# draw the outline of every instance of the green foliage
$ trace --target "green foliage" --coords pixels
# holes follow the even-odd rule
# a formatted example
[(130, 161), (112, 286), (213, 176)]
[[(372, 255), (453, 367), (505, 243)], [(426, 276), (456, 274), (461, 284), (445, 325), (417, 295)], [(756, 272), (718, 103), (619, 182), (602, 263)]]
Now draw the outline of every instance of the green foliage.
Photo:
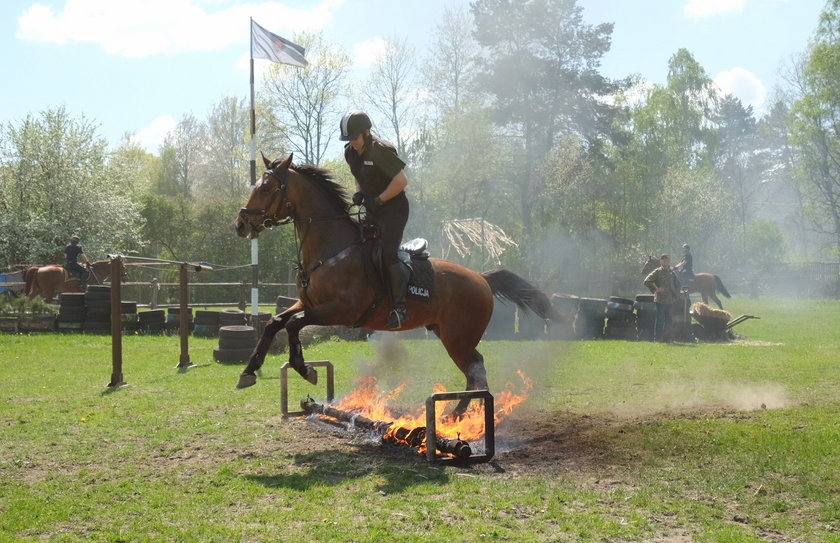
[(39, 117), (28, 116), (19, 124), (7, 123), (0, 134), (0, 207), (0, 229), (4, 234), (0, 239), (0, 268), (15, 263), (51, 263), (64, 261), (63, 248), (72, 233), (82, 236), (86, 252), (93, 259), (104, 257), (105, 253), (122, 251), (139, 246), (141, 223), (138, 206), (124, 190), (126, 183), (108, 175), (106, 164), (105, 141), (95, 133), (95, 125), (83, 117), (75, 120), (62, 108), (43, 112)]

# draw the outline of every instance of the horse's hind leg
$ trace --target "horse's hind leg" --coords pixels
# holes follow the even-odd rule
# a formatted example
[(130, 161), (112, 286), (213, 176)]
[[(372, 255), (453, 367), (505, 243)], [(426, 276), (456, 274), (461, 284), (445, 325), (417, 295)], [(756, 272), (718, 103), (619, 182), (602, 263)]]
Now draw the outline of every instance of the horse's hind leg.
[(287, 311), (273, 318), (266, 326), (261, 337), (256, 346), (249, 359), (249, 363), (240, 375), (237, 388), (245, 388), (256, 384), (256, 371), (260, 369), (263, 364), (269, 348), (276, 334), (285, 327), (288, 321), (294, 313)]
[[(450, 334), (442, 333), (438, 325), (430, 328), (441, 340), (450, 356), (466, 378), (466, 390), (489, 390), (483, 356), (474, 348), (478, 343), (478, 338), (470, 338), (470, 334), (460, 334), (456, 333)], [(451, 412), (452, 417), (459, 418), (463, 416), (467, 409), (471, 400), (464, 397)]]
[(302, 377), (312, 384), (317, 384), (317, 371), (310, 366), (306, 365), (303, 355), (301, 342), (299, 337), (299, 333), (302, 328), (311, 323), (307, 312), (303, 311), (292, 316), (286, 326), (289, 340), (289, 362), (292, 368), (296, 370)]

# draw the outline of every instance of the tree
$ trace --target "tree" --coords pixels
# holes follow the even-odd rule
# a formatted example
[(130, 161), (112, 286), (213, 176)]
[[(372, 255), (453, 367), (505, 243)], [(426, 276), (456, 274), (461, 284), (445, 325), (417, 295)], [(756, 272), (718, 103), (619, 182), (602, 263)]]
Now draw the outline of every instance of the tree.
[(472, 28), (472, 22), (467, 11), (459, 7), (452, 8), (447, 7), (435, 30), (429, 56), (422, 68), (422, 72), (426, 83), (426, 94), (430, 102), (435, 105), (440, 115), (460, 112), (465, 99), (468, 99), (469, 88), (475, 75), (475, 58), (478, 52), (478, 48), (472, 33), (466, 30)]
[(393, 140), (398, 152), (402, 153), (406, 142), (406, 128), (411, 125), (416, 99), (413, 83), (413, 52), (404, 40), (393, 39), (387, 42), (384, 54), (377, 61), (373, 67), (371, 75), (364, 89), (365, 97), (384, 121), (377, 126), (388, 126), (383, 135)]
[(793, 140), (799, 152), (801, 169), (805, 184), (809, 215), (815, 228), (832, 239), (833, 253), (840, 259), (840, 82), (837, 77), (840, 70), (840, 0), (831, 0), (822, 13), (815, 37), (804, 63), (799, 82), (802, 94), (793, 107)]
[(247, 137), (249, 132), (249, 111), (245, 104), (245, 99), (229, 96), (221, 99), (212, 109), (207, 120), (207, 145), (206, 160), (202, 166), (203, 174), (196, 189), (201, 201), (217, 200), (226, 201), (239, 201), (245, 196), (249, 182), (249, 150)]
[(756, 124), (751, 106), (744, 107), (739, 99), (731, 95), (727, 95), (721, 100), (717, 117), (718, 155), (718, 169), (734, 199), (734, 207), (743, 242), (748, 224), (760, 207), (762, 189), (760, 174), (751, 167), (755, 153)]
[(532, 228), (532, 204), (540, 189), (537, 170), (558, 136), (572, 134), (594, 143), (608, 128), (611, 109), (603, 98), (614, 93), (618, 88), (598, 72), (601, 57), (609, 50), (612, 24), (584, 25), (581, 9), (576, 1), (536, 0), (517, 2), (510, 0), (477, 0), (470, 5), (475, 22), (475, 38), (482, 48), (478, 62), (477, 86), (485, 91), (490, 100), (496, 122), (521, 139), (524, 150), (525, 167), (516, 179), (519, 207), (525, 232), (530, 235)]
[(339, 97), (343, 91), (350, 63), (348, 56), (340, 51), (337, 47), (326, 42), (321, 34), (301, 34), (293, 40), (306, 48), (308, 65), (302, 68), (273, 63), (264, 80), (262, 90), (262, 102), (268, 110), (267, 115), (268, 134), (274, 134), (276, 138), (282, 137), (291, 151), (303, 162), (318, 165), (322, 162), (341, 115)]
[(165, 158), (167, 172), (174, 175), (174, 177), (167, 176), (165, 180), (169, 183), (164, 194), (183, 197), (189, 200), (194, 196), (193, 192), (196, 179), (200, 174), (199, 169), (204, 162), (206, 154), (206, 141), (207, 137), (206, 126), (195, 118), (192, 114), (187, 114), (164, 139), (164, 150), (162, 154)]
[(141, 222), (138, 209), (124, 189), (126, 182), (106, 174), (106, 141), (96, 134), (96, 126), (85, 118), (74, 119), (62, 107), (42, 112), (38, 117), (29, 115), (19, 124), (8, 123), (0, 133), (0, 212), (0, 263), (6, 266), (17, 263), (43, 263), (64, 262), (63, 248), (71, 234), (80, 234), (90, 258), (102, 258), (106, 253), (135, 249), (139, 246), (139, 229)]

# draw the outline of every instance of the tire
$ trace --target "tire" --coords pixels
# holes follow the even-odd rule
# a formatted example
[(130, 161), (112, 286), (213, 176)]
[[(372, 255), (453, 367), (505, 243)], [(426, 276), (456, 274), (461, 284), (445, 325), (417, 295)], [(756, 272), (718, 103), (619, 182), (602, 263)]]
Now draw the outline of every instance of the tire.
[(197, 310), (195, 316), (194, 321), (193, 321), (195, 325), (210, 325), (218, 327), (219, 325), (219, 316), (218, 312), (214, 311), (202, 310)]
[(215, 348), (213, 352), (214, 360), (227, 363), (238, 363), (243, 364), (248, 362), (252, 351), (252, 349), (227, 349)]
[(69, 307), (77, 307), (85, 305), (85, 298), (84, 293), (61, 293), (59, 296), (59, 302), (60, 306)]
[(245, 339), (243, 338), (232, 338), (220, 336), (219, 341), (219, 348), (222, 349), (227, 350), (248, 349), (253, 350), (257, 343), (256, 338)]
[(238, 338), (247, 339), (251, 339), (255, 338), (255, 330), (252, 326), (239, 325), (234, 326), (223, 326), (219, 328), (219, 334), (220, 338), (227, 338), (234, 339)]
[(162, 324), (166, 322), (166, 318), (164, 310), (151, 310), (145, 311), (138, 313), (138, 319), (140, 323), (149, 324)]
[(220, 326), (225, 326), (246, 325), (247, 323), (245, 312), (237, 309), (226, 309), (219, 311), (218, 320)]

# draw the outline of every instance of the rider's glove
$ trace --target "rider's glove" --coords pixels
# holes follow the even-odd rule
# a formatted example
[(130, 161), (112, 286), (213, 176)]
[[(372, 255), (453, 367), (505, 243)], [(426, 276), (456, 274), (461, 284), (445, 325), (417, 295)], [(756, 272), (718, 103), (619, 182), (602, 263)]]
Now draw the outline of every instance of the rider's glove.
[(384, 203), (379, 196), (374, 198), (364, 198), (364, 204), (367, 211), (374, 211), (380, 207)]
[(364, 196), (362, 192), (355, 192), (352, 197), (352, 201), (353, 205), (360, 206), (364, 201)]

